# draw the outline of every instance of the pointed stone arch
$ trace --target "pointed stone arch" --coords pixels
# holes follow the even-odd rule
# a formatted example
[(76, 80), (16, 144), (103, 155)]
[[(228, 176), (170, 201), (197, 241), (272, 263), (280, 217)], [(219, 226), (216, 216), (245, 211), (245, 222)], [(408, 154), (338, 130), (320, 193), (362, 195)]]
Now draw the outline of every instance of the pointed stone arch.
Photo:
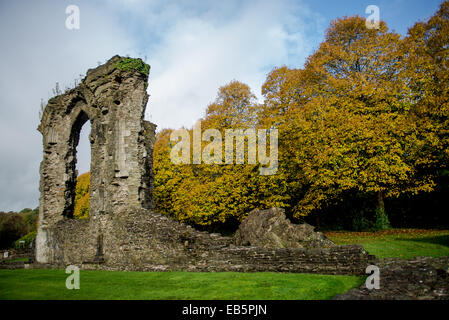
[[(36, 242), (36, 261), (43, 263), (67, 262), (93, 259), (98, 246), (95, 239), (102, 239), (101, 247), (109, 241), (106, 235), (103, 239), (102, 233), (109, 228), (114, 219), (118, 218), (115, 213), (131, 208), (151, 209), (153, 205), (152, 198), (152, 150), (154, 142), (155, 125), (143, 119), (148, 98), (146, 91), (149, 68), (129, 68), (129, 61), (134, 66), (147, 66), (139, 59), (132, 59), (115, 56), (103, 65), (88, 71), (86, 76), (77, 87), (49, 100), (44, 112), (38, 129), (43, 135), (44, 156), (40, 168), (40, 208), (38, 231)], [(91, 133), (90, 137), (91, 151), (90, 213), (87, 221), (72, 220), (76, 182), (76, 148), (78, 144), (81, 128), (88, 120), (91, 124)], [(64, 240), (75, 227), (77, 234), (87, 248), (81, 253), (75, 243), (72, 249), (59, 247), (57, 243), (68, 243)]]
[[(71, 130), (69, 140), (69, 147), (67, 151), (66, 158), (66, 173), (68, 178), (65, 182), (65, 192), (68, 193), (64, 196), (66, 203), (64, 207), (63, 216), (70, 218), (73, 218), (74, 212), (75, 199), (75, 195), (78, 172), (76, 172), (77, 156), (77, 147), (79, 143), (81, 131), (86, 122), (91, 121), (89, 117), (85, 111), (81, 107), (78, 114), (73, 122), (71, 126)], [(92, 145), (93, 139), (89, 139), (91, 142), (91, 154), (92, 152)]]

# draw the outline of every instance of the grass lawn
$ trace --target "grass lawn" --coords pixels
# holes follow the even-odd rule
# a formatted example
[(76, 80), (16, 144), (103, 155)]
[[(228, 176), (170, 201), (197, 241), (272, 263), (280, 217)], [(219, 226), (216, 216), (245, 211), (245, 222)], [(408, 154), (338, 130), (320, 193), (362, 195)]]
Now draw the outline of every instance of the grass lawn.
[(292, 274), (263, 272), (255, 273), (220, 272), (214, 273), (172, 272), (133, 272), (80, 270), (80, 290), (68, 290), (65, 286), (65, 282), (68, 275), (62, 270), (31, 270), (19, 269), (17, 270), (0, 270), (0, 299), (184, 299), (215, 300), (225, 299), (234, 300), (240, 299), (283, 300), (306, 299), (329, 299), (352, 288), (360, 286), (365, 277), (304, 274)]
[(27, 258), (20, 258), (9, 260), (9, 262), (25, 262), (29, 261), (29, 260), (28, 256)]
[[(80, 271), (80, 290), (69, 290), (64, 286), (68, 275), (62, 270), (0, 270), (0, 299), (184, 299), (217, 300), (223, 299), (236, 300), (242, 299), (285, 300), (329, 299), (352, 288), (360, 286), (366, 277), (304, 274), (271, 273), (267, 272), (253, 273), (220, 272), (214, 273), (172, 272), (130, 272), (108, 271)], [(338, 244), (362, 244), (366, 250), (380, 258), (395, 257), (407, 259), (417, 256), (430, 256), (435, 257), (449, 255), (449, 230), (394, 229), (381, 232), (325, 232), (327, 236)]]
[(326, 236), (338, 244), (361, 244), (370, 254), (374, 254), (379, 258), (393, 257), (407, 259), (417, 256), (428, 256), (432, 257), (449, 256), (449, 230), (432, 230), (410, 229), (393, 229), (380, 232), (325, 232)]

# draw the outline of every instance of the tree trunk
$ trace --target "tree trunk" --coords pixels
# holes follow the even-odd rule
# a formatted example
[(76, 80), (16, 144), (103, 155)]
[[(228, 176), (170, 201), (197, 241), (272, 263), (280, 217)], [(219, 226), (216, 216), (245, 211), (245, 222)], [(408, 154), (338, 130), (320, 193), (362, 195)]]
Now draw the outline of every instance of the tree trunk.
[(378, 194), (377, 204), (376, 217), (376, 229), (379, 230), (385, 230), (391, 228), (388, 217), (385, 211), (384, 198), (383, 191), (379, 191)]
[(384, 199), (383, 195), (383, 191), (379, 191), (378, 193), (377, 206), (377, 210), (378, 208), (379, 212), (383, 212), (383, 213), (385, 212)]

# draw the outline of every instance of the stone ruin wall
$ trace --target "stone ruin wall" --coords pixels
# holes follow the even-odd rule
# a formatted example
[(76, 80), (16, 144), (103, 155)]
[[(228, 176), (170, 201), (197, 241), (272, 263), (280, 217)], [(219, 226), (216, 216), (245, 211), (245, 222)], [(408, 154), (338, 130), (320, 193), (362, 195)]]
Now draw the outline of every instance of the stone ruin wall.
[[(40, 169), (40, 207), (38, 233), (36, 240), (36, 262), (41, 265), (60, 266), (75, 264), (87, 269), (136, 270), (238, 271), (264, 271), (303, 272), (333, 274), (362, 274), (374, 258), (358, 246), (337, 246), (332, 248), (310, 249), (295, 248), (273, 249), (245, 246), (236, 246), (233, 238), (201, 232), (152, 211), (152, 153), (155, 136), (155, 125), (143, 120), (148, 96), (146, 92), (148, 76), (136, 70), (123, 70), (116, 66), (126, 58), (115, 56), (105, 64), (89, 71), (79, 86), (49, 101), (38, 129), (43, 135), (44, 157)], [(89, 218), (80, 220), (73, 219), (73, 210), (76, 179), (76, 149), (81, 128), (86, 121), (91, 121), (91, 181)]]
[[(155, 125), (143, 120), (148, 96), (146, 92), (147, 76), (137, 71), (124, 71), (116, 66), (124, 59), (116, 56), (100, 67), (88, 71), (86, 77), (79, 86), (49, 101), (44, 111), (41, 123), (38, 129), (43, 134), (44, 158), (40, 167), (40, 213), (38, 231), (36, 257), (39, 261), (53, 263), (53, 253), (57, 245), (51, 238), (56, 225), (61, 229), (65, 225), (79, 225), (78, 236), (82, 230), (89, 230), (86, 243), (95, 242), (98, 237), (106, 232), (112, 219), (113, 213), (118, 213), (124, 208), (152, 208), (151, 192), (152, 178), (151, 172)], [(91, 169), (90, 214), (88, 222), (73, 220), (74, 199), (76, 182), (76, 148), (82, 126), (88, 121), (91, 123), (90, 141), (91, 145)]]
[(361, 246), (353, 245), (311, 249), (297, 248), (281, 248), (277, 249), (248, 246), (235, 246), (233, 238), (205, 232), (200, 232), (190, 227), (179, 223), (163, 215), (144, 209), (139, 210), (129, 210), (113, 223), (108, 231), (109, 236), (103, 245), (104, 263), (95, 262), (97, 246), (95, 240), (86, 246), (93, 230), (89, 230), (87, 221), (80, 223), (65, 223), (58, 226), (55, 231), (53, 240), (60, 245), (55, 252), (55, 265), (66, 266), (70, 264), (80, 265), (84, 269), (128, 270), (149, 271), (172, 271), (176, 270), (193, 271), (260, 271), (335, 274), (364, 274), (366, 267), (374, 262), (374, 257), (365, 252)]

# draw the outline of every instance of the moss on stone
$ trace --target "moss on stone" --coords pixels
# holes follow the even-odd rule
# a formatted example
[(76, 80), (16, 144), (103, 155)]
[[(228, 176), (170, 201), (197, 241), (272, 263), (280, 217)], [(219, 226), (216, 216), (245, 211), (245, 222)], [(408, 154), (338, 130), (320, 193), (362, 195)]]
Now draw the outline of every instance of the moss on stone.
[(149, 75), (150, 66), (144, 62), (139, 58), (136, 59), (132, 58), (124, 58), (124, 59), (117, 62), (114, 66), (115, 67), (121, 70), (126, 71), (137, 71), (147, 76)]

